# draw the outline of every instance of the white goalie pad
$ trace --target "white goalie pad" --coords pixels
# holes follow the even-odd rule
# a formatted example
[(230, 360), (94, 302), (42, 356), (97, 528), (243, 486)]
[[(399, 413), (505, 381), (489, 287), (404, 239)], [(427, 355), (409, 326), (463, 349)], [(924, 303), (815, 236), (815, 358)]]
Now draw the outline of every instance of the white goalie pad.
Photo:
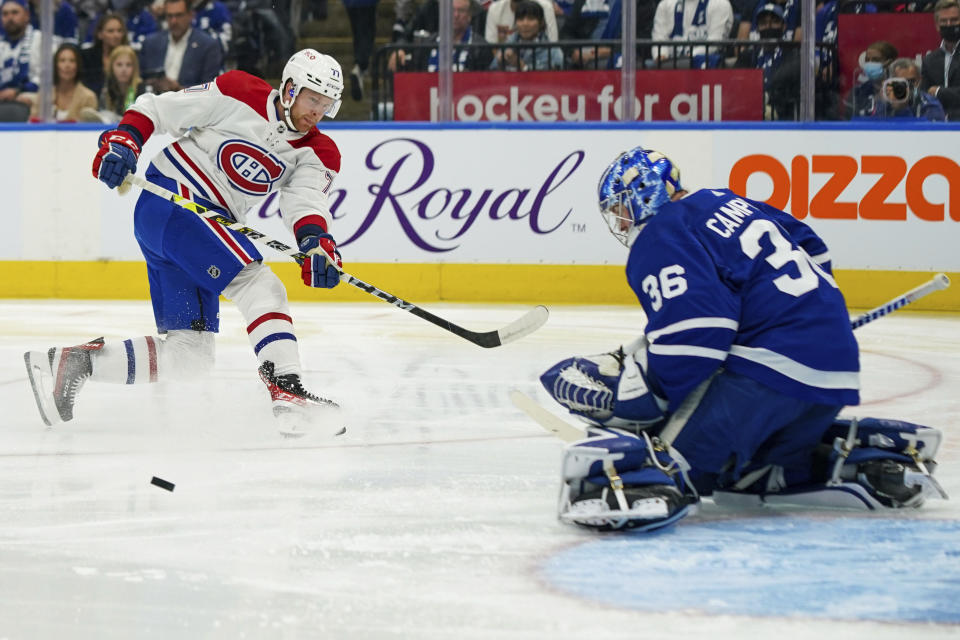
[[(648, 487), (647, 491), (651, 494), (641, 497), (632, 496), (626, 508), (614, 508), (610, 507), (612, 489), (604, 487), (597, 498), (580, 500), (571, 504), (567, 510), (559, 514), (559, 519), (563, 522), (603, 530), (613, 530), (628, 529), (635, 531), (650, 531), (668, 526), (685, 516), (695, 514), (698, 509), (698, 504), (689, 504), (677, 509), (667, 492), (674, 492), (679, 499), (679, 492), (672, 488), (658, 488)], [(652, 495), (657, 490), (664, 492), (662, 495)]]
[(676, 459), (645, 432), (638, 435), (620, 429), (590, 428), (587, 438), (574, 442), (565, 449), (562, 465), (562, 483), (558, 506), (558, 518), (563, 522), (605, 531), (624, 529), (647, 531), (667, 526), (695, 510), (699, 499), (688, 483), (684, 471), (690, 467), (681, 459)]
[(727, 491), (713, 491), (712, 498), (715, 504), (722, 507), (736, 509), (764, 508), (762, 507), (825, 508), (866, 511), (875, 511), (908, 508), (920, 508), (926, 499), (937, 499), (945, 497), (940, 487), (932, 477), (921, 474), (915, 474), (907, 480), (907, 486), (918, 486), (922, 490), (910, 502), (898, 507), (892, 507), (880, 502), (874, 494), (864, 486), (855, 482), (843, 482), (831, 485), (826, 485), (814, 490), (798, 492), (763, 494), (749, 494)]

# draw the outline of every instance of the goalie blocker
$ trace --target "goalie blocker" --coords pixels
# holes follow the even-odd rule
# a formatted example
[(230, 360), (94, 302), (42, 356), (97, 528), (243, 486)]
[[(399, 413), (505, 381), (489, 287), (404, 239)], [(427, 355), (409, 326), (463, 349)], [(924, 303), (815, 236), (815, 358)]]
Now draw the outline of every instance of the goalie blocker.
[(724, 506), (805, 506), (870, 510), (920, 507), (926, 499), (948, 497), (932, 475), (936, 467), (934, 458), (941, 442), (940, 430), (902, 421), (871, 418), (835, 420), (810, 453), (808, 481), (791, 485), (782, 467), (776, 464), (750, 465), (737, 477), (698, 476), (679, 450), (657, 435), (669, 431), (676, 437), (676, 429), (665, 430), (664, 400), (655, 393), (656, 382), (646, 375), (645, 341), (641, 340), (610, 353), (562, 360), (540, 377), (549, 394), (572, 413), (592, 425), (584, 439), (569, 444), (564, 451), (562, 468), (563, 480), (557, 514), (562, 521), (600, 530), (632, 529), (646, 532), (670, 525), (696, 510), (701, 494), (712, 495), (715, 503)]

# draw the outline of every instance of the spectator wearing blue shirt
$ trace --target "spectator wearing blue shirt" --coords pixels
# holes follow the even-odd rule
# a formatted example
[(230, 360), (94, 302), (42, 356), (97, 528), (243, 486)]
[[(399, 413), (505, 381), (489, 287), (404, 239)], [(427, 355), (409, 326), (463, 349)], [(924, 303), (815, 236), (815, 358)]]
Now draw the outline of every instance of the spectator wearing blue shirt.
[(914, 60), (907, 58), (899, 58), (890, 65), (891, 77), (885, 80), (882, 87), (883, 101), (878, 104), (874, 117), (883, 119), (892, 118), (903, 118), (942, 122), (946, 120), (944, 108), (936, 98), (920, 89), (921, 75), (918, 66)]
[[(53, 34), (59, 43), (68, 43), (77, 44), (79, 40), (77, 12), (68, 0), (54, 0), (54, 27)], [(40, 0), (31, 0), (31, 24), (35, 29), (40, 30), (39, 17), (39, 6)]]
[[(611, 8), (609, 0), (574, 0), (573, 6), (563, 23), (563, 28), (560, 34), (560, 40), (597, 40), (602, 39), (610, 18)], [(570, 60), (575, 67), (596, 69), (605, 68), (609, 65), (612, 48), (607, 46), (585, 46), (574, 48), (570, 53)]]
[(193, 26), (209, 35), (220, 43), (224, 56), (230, 52), (230, 45), (233, 34), (232, 17), (228, 7), (219, 0), (208, 0), (197, 5)]
[[(760, 40), (758, 29), (758, 18), (764, 5), (769, 4), (769, 0), (738, 0), (735, 14), (739, 15), (736, 38), (740, 40)], [(800, 23), (800, 0), (774, 0), (781, 8), (784, 16), (785, 26), (784, 40), (801, 41), (802, 31)]]
[(851, 118), (871, 117), (875, 115), (878, 106), (882, 101), (881, 89), (883, 82), (886, 78), (889, 66), (898, 56), (898, 51), (895, 46), (886, 41), (878, 41), (870, 44), (862, 54), (860, 66), (860, 72), (856, 79), (856, 85), (851, 93), (848, 103), (848, 110)]
[(151, 12), (146, 7), (142, 7), (137, 10), (132, 10), (128, 12), (126, 25), (131, 38), (131, 46), (138, 49), (146, 38), (159, 30), (159, 25)]
[[(159, 27), (157, 20), (145, 4), (145, 0), (109, 0), (107, 12), (113, 15), (119, 15), (124, 22), (126, 30), (129, 34), (130, 44), (134, 49), (139, 49), (146, 37), (158, 31)], [(96, 27), (103, 14), (98, 12), (91, 21), (86, 31), (85, 42), (94, 42), (96, 37)]]

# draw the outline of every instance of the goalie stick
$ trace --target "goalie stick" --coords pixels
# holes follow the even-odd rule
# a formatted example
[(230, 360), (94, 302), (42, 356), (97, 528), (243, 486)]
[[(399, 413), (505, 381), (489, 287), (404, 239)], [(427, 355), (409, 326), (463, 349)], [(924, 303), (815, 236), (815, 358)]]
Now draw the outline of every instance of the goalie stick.
[[(340, 273), (341, 280), (383, 301), (395, 306), (481, 347), (488, 348), (500, 346), (530, 334), (545, 323), (550, 313), (543, 305), (533, 308), (517, 319), (498, 330), (483, 332), (472, 331), (459, 326), (416, 305), (384, 291), (351, 275), (331, 261)], [(205, 207), (188, 198), (179, 195), (134, 174), (129, 174), (117, 190), (122, 196), (133, 186), (137, 186), (200, 216), (240, 233), (252, 241), (270, 248), (291, 258), (299, 264), (308, 259), (307, 255), (288, 245)]]
[(542, 406), (529, 396), (517, 390), (512, 390), (509, 396), (513, 404), (546, 430), (565, 442), (569, 443), (586, 437), (586, 433), (571, 425)]
[(855, 329), (876, 319), (888, 314), (929, 294), (939, 290), (946, 289), (951, 284), (949, 279), (944, 273), (939, 273), (927, 282), (891, 300), (886, 303), (859, 316), (851, 322), (851, 327)]
[[(588, 437), (585, 432), (571, 425), (542, 406), (532, 398), (514, 389), (510, 394), (510, 399), (516, 407), (525, 413), (547, 431), (568, 443)], [(946, 274), (940, 273), (927, 282), (851, 320), (851, 329), (855, 330), (861, 326), (895, 311), (931, 293), (949, 287), (950, 281)], [(712, 377), (706, 380), (691, 392), (661, 431), (661, 435), (669, 442), (673, 440), (686, 423), (706, 389)]]

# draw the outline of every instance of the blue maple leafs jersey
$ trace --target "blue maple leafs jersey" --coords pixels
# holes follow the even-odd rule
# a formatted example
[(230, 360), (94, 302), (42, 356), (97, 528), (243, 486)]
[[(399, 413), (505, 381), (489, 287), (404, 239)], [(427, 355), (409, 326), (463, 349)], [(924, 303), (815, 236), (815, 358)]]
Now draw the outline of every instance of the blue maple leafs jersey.
[(674, 411), (687, 394), (720, 366), (749, 377), (786, 395), (815, 403), (850, 405), (859, 404), (859, 367), (858, 350), (843, 297), (832, 277), (826, 245), (807, 225), (770, 205), (741, 197), (726, 189), (705, 189), (663, 206), (640, 232), (631, 249), (627, 265), (627, 278), (648, 317), (649, 369)]

